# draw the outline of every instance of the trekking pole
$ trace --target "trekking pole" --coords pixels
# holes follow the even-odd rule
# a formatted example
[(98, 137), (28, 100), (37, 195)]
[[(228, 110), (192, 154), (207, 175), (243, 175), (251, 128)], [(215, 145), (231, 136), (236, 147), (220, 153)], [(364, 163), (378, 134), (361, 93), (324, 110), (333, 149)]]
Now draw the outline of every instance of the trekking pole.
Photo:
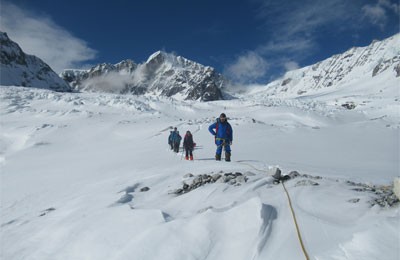
[(181, 161), (183, 159), (183, 155), (185, 150), (183, 146), (182, 150)]
[[(223, 143), (222, 144), (221, 143), (224, 154), (225, 157), (223, 159), (226, 159), (226, 152), (225, 143), (225, 139), (223, 139)], [(222, 158), (220, 159), (222, 160)]]

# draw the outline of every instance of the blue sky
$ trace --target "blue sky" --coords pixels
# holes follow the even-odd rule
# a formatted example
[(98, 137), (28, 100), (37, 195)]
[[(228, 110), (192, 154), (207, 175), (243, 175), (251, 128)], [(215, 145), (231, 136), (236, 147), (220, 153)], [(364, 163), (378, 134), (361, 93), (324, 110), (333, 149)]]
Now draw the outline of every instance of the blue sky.
[(336, 54), (343, 52), (354, 46), (365, 46), (375, 39), (381, 40), (399, 32), (399, 2), (392, 0), (285, 0), (278, 1), (264, 0), (177, 0), (173, 1), (153, 0), (138, 1), (120, 0), (107, 1), (45, 0), (0, 0), (0, 30), (4, 31), (28, 53), (36, 55), (46, 61), (56, 72), (60, 72), (65, 68), (86, 68), (102, 62), (116, 63), (124, 59), (131, 59), (138, 63), (144, 62), (153, 53), (160, 50), (177, 54), (205, 65), (211, 66), (235, 81), (247, 83), (265, 83), (277, 77), (286, 71), (312, 64)]

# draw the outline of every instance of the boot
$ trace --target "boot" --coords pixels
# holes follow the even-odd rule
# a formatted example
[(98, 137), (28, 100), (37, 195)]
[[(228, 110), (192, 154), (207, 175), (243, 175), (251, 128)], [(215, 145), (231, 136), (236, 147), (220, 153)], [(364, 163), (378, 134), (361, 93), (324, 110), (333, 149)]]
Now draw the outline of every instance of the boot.
[(193, 155), (191, 155), (190, 158), (190, 160), (193, 160)]
[(221, 155), (220, 154), (216, 154), (216, 156), (215, 157), (217, 161), (220, 161), (221, 159)]
[(185, 156), (185, 160), (189, 160), (189, 157), (187, 156)]
[(225, 155), (225, 161), (230, 162), (231, 161), (230, 157), (231, 159), (231, 153), (226, 152)]

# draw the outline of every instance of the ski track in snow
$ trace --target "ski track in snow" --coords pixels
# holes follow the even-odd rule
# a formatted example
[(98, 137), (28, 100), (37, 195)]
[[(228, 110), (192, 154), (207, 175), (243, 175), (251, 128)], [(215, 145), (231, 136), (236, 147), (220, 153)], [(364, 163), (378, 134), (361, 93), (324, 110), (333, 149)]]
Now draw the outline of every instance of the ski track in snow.
[[(314, 180), (320, 185), (298, 184), (304, 177), (288, 181), (287, 185), (310, 259), (395, 259), (399, 256), (399, 207), (382, 209), (368, 204), (374, 195), (356, 191), (346, 184), (346, 180), (388, 185), (398, 173), (398, 149), (393, 139), (399, 132), (399, 123), (395, 109), (386, 116), (376, 117), (376, 111), (371, 109), (349, 111), (326, 101), (328, 94), (322, 95), (323, 99), (300, 98), (296, 99), (258, 98), (251, 100), (241, 99), (203, 103), (174, 101), (170, 99), (86, 93), (57, 93), (52, 91), (10, 87), (0, 87), (1, 123), (0, 156), (2, 199), (1, 208), (1, 257), (5, 259), (163, 259), (179, 260), (198, 259), (218, 260), (269, 259), (303, 259), (293, 222), (282, 187), (273, 183), (273, 179), (265, 173), (272, 166), (279, 166), (285, 175), (293, 170), (322, 177)], [(227, 113), (234, 130), (231, 163), (214, 161), (215, 144), (207, 128), (223, 110)], [(220, 173), (241, 172), (247, 176), (247, 182), (237, 186), (221, 183), (207, 184), (182, 195), (172, 194), (186, 180), (185, 174), (213, 174)], [(176, 126), (182, 135), (188, 130), (192, 132), (198, 149), (194, 150), (195, 162), (182, 160), (182, 152), (175, 154), (169, 150), (167, 143), (168, 131)], [(358, 203), (349, 203), (353, 199), (359, 199)], [(140, 191), (147, 186), (149, 191)]]

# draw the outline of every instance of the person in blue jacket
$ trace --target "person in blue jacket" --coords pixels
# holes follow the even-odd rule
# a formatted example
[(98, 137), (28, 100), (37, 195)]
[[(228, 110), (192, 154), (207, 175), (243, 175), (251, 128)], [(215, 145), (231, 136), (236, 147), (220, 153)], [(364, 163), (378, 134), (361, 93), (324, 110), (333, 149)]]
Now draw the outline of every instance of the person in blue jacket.
[(173, 141), (174, 131), (170, 131), (170, 134), (168, 138), (168, 144), (170, 145), (170, 149), (173, 150), (174, 146), (173, 148)]
[(177, 153), (179, 152), (179, 148), (182, 137), (180, 135), (178, 129), (177, 131), (177, 127), (175, 127), (173, 132), (172, 130), (168, 138), (168, 143), (170, 146), (172, 151), (173, 150)]
[(179, 131), (176, 131), (173, 141), (174, 145), (174, 151), (177, 153), (179, 153), (179, 149), (182, 138), (179, 133)]
[(223, 147), (225, 150), (225, 160), (230, 162), (231, 158), (231, 152), (230, 145), (232, 145), (233, 135), (233, 131), (231, 126), (227, 120), (226, 114), (222, 113), (218, 119), (217, 117), (217, 121), (211, 125), (210, 125), (208, 129), (211, 134), (215, 136), (215, 143), (217, 146), (215, 158), (219, 161), (221, 160), (221, 155)]

